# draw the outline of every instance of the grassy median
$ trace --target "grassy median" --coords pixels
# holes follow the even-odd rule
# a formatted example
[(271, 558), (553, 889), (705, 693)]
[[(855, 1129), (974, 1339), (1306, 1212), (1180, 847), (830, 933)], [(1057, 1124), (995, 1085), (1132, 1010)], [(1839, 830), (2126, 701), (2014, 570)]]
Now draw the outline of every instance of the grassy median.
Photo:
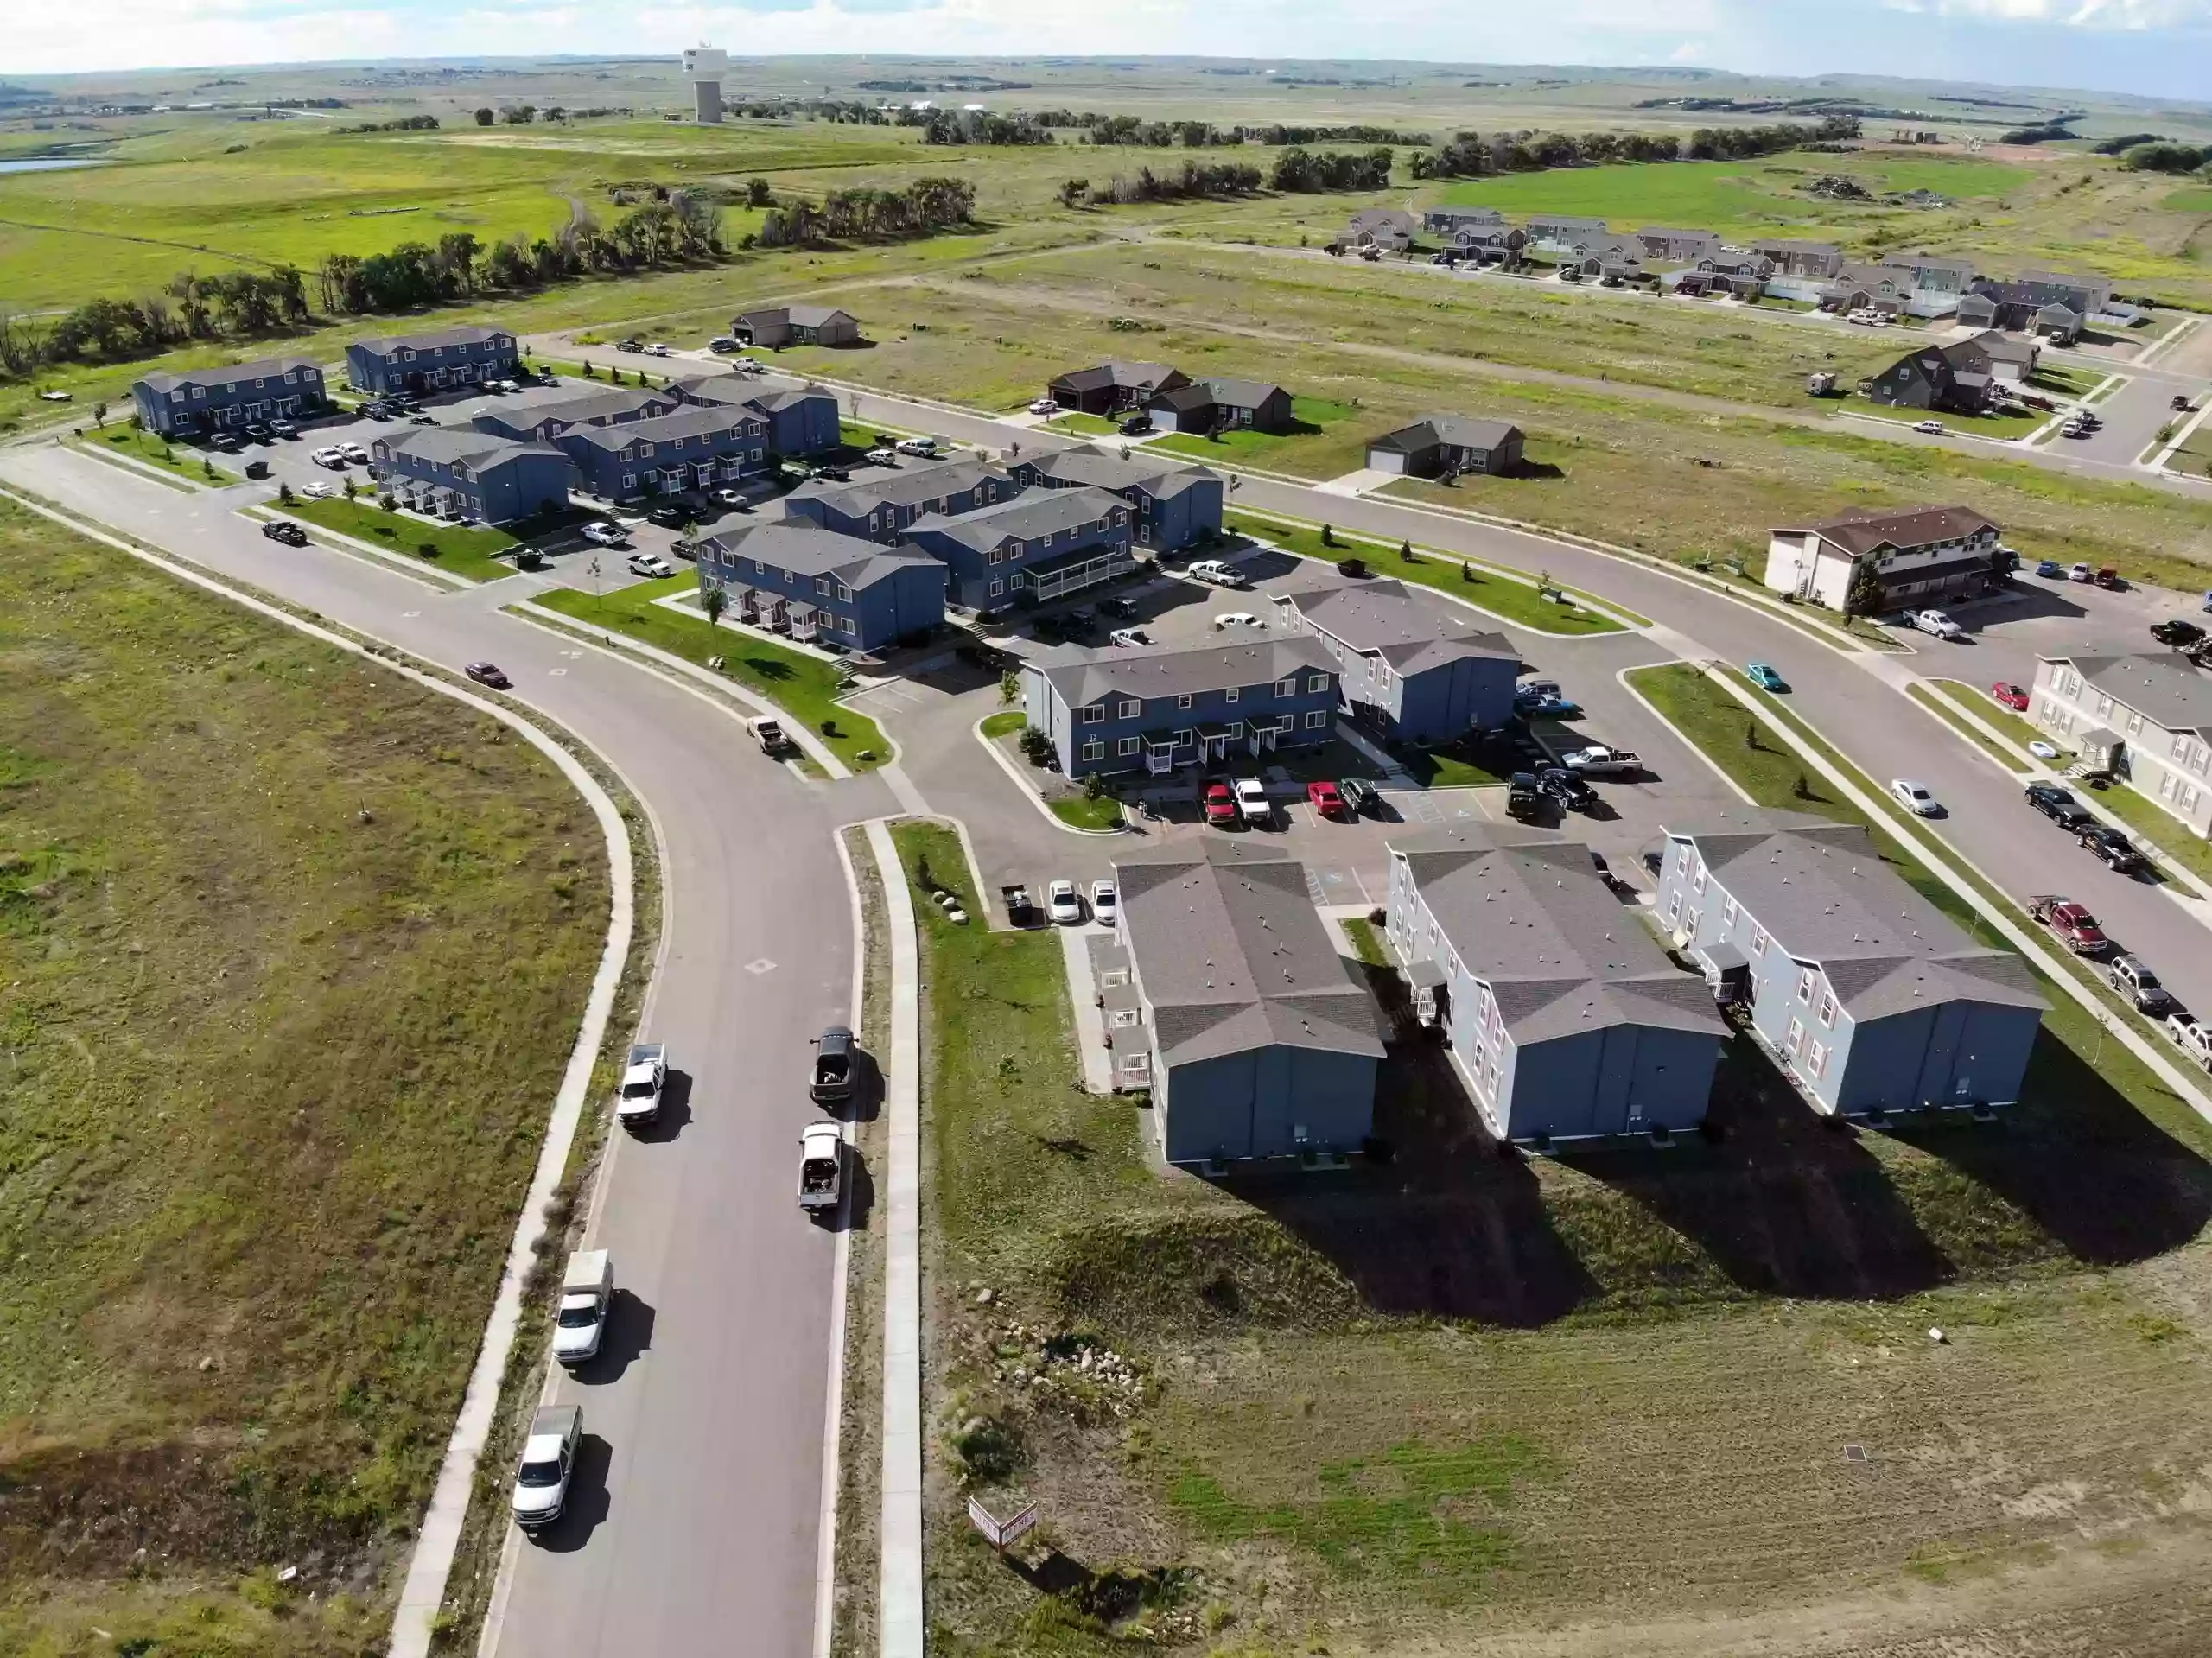
[(494, 581), (516, 574), (513, 566), (500, 560), (518, 545), (517, 538), (501, 530), (448, 524), (387, 511), (377, 505), (373, 497), (314, 499), (296, 495), (291, 500), (271, 499), (271, 510), (348, 536), (395, 554), (430, 562), (438, 569), (477, 581)]
[(443, 1450), (604, 938), (610, 899), (603, 844), (591, 812), (555, 767), (499, 723), (10, 509), (0, 516), (0, 1651), (64, 1653), (98, 1650), (338, 1657), (379, 1645), (406, 1551)]

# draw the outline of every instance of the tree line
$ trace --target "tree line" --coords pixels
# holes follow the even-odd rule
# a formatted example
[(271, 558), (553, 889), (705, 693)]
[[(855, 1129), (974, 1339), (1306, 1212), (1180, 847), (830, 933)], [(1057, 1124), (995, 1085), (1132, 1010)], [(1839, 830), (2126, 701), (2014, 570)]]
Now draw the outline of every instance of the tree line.
[(1447, 144), (1413, 157), (1412, 170), (1415, 179), (1472, 177), (1586, 165), (1742, 158), (1783, 152), (1807, 144), (1860, 137), (1861, 124), (1856, 116), (1831, 116), (1816, 124), (1787, 123), (1751, 127), (1699, 128), (1688, 135), (1602, 132), (1579, 134), (1525, 130), (1483, 135), (1470, 131), (1457, 132)]
[(2199, 147), (2168, 141), (2142, 142), (2127, 148), (2119, 159), (2124, 169), (2176, 174), (2186, 174), (2212, 168), (2212, 146)]
[(1187, 160), (1179, 168), (1157, 174), (1148, 166), (1141, 168), (1134, 177), (1117, 175), (1103, 185), (1094, 186), (1088, 178), (1071, 178), (1064, 181), (1058, 193), (1063, 206), (1126, 205), (1150, 201), (1208, 199), (1252, 194), (1262, 187), (1264, 176), (1258, 166), (1242, 162), (1203, 162)]
[(287, 265), (267, 271), (236, 271), (206, 276), (181, 272), (159, 289), (135, 300), (105, 296), (88, 302), (53, 321), (0, 313), (0, 372), (21, 378), (48, 364), (92, 359), (117, 359), (153, 354), (196, 341), (253, 337), (308, 320), (306, 277), (297, 268)]
[(969, 181), (948, 177), (924, 177), (899, 190), (859, 186), (830, 192), (818, 203), (800, 200), (784, 202), (768, 211), (758, 232), (745, 240), (747, 247), (817, 246), (828, 242), (898, 240), (923, 237), (973, 222), (976, 188)]
[(1286, 193), (1309, 193), (1328, 191), (1376, 190), (1388, 187), (1394, 160), (1393, 150), (1381, 146), (1365, 152), (1311, 152), (1295, 144), (1281, 151), (1275, 157), (1268, 176), (1269, 188)]

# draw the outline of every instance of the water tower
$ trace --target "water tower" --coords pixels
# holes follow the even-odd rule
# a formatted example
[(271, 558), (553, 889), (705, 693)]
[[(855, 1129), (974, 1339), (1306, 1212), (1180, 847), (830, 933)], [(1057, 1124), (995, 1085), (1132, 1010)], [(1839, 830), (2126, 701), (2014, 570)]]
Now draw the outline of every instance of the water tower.
[(722, 119), (721, 86), (728, 68), (727, 51), (703, 47), (685, 49), (682, 55), (683, 74), (694, 88), (696, 121), (701, 124), (720, 124)]

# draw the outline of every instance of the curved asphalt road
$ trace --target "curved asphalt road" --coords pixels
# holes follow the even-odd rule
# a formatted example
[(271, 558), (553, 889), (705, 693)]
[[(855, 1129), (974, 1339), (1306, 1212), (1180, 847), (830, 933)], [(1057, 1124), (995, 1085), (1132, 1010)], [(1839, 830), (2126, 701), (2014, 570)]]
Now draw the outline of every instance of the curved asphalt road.
[(761, 757), (723, 704), (498, 612), (541, 583), (519, 576), (479, 589), (447, 593), (345, 552), (276, 544), (228, 509), (257, 489), (188, 495), (48, 444), (0, 452), (0, 475), (63, 506), (448, 667), (490, 657), (512, 675), (516, 696), (575, 733), (611, 760), (654, 816), (666, 856), (666, 926), (645, 1034), (669, 1042), (672, 1065), (687, 1079), (663, 1135), (615, 1145), (591, 1240), (613, 1250), (620, 1299), (601, 1362), (559, 1388), (583, 1406), (587, 1449), (569, 1514), (543, 1543), (522, 1545), (497, 1652), (537, 1657), (735, 1651), (795, 1658), (811, 1650), (834, 1237), (802, 1219), (792, 1199), (798, 1134), (814, 1112), (805, 1096), (810, 1034), (848, 1014), (852, 969), (849, 897), (830, 835), (833, 825), (895, 810), (887, 788), (873, 777), (811, 785)]

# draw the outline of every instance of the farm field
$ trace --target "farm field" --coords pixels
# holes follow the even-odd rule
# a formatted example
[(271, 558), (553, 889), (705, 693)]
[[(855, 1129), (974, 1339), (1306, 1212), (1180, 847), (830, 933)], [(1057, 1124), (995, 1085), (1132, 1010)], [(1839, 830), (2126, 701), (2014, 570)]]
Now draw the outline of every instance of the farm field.
[[(1145, 1166), (1146, 1107), (1080, 1091), (1054, 937), (954, 928), (921, 902), (937, 1412), (956, 1425), (929, 1471), (932, 1620), (966, 1646), (1103, 1655), (1141, 1618), (1158, 1647), (1196, 1653), (1227, 1629), (1262, 1651), (1516, 1651), (1540, 1629), (1577, 1631), (1565, 1652), (1629, 1651), (1631, 1630), (1680, 1627), (1687, 1652), (1841, 1617), (1863, 1632), (1933, 1631), (1990, 1618), (1992, 1588), (2033, 1629), (2103, 1610), (2133, 1559), (2205, 1547), (2161, 1495), (2212, 1451), (2190, 1301), (2209, 1263), (2198, 1236), (2212, 1194), (2197, 1145), (2171, 1139), (2130, 1103), (2138, 1075), (2105, 1085), (2056, 1037), (2039, 1051), (2034, 1101), (2000, 1142), (1921, 1130), (1839, 1139), (1819, 1128), (1753, 1053), (1732, 1049), (1723, 1071), (1720, 1145), (1510, 1162), (1471, 1134), (1457, 1083), (1423, 1045), (1392, 1044), (1376, 1125), (1398, 1159), (1315, 1188), (1293, 1176), (1204, 1184)], [(960, 1508), (970, 1490), (1001, 1511), (1033, 1497), (1049, 1517), (1019, 1577), (971, 1534)], [(909, 872), (964, 888), (964, 861), (949, 830), (899, 829)], [(2119, 1616), (2145, 1633), (2190, 1615), (2156, 1596)], [(2110, 1236), (2101, 1216), (2121, 1190), (2143, 1230)], [(2079, 1178), (2107, 1196), (2053, 1202)]]
[(252, 1658), (342, 1658), (380, 1643), (404, 1551), (436, 1470), (603, 942), (611, 894), (598, 827), (564, 777), (512, 731), (10, 508), (0, 512), (0, 1034), (9, 1078), (0, 1126), (0, 1245), (13, 1261), (0, 1298), (0, 1651), (111, 1650), (222, 1652)]

